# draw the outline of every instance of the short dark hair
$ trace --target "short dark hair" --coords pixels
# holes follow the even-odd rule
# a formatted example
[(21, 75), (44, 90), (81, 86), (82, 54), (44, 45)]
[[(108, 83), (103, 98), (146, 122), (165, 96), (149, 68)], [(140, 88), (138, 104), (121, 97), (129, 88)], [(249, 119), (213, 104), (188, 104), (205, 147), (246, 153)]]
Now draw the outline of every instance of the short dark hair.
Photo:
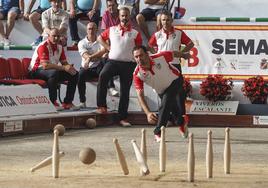
[(130, 11), (129, 8), (125, 7), (121, 7), (119, 10), (119, 13), (121, 11), (125, 11), (129, 13), (130, 15)]
[(164, 15), (168, 16), (172, 18), (172, 13), (171, 12), (166, 10), (162, 10), (160, 14), (160, 15)]
[(133, 54), (134, 52), (135, 51), (141, 49), (146, 53), (148, 53), (147, 50), (147, 48), (143, 45), (138, 45), (140, 46), (135, 46), (132, 51)]
[(118, 5), (117, 0), (106, 0), (106, 4), (111, 1), (114, 1), (116, 5)]

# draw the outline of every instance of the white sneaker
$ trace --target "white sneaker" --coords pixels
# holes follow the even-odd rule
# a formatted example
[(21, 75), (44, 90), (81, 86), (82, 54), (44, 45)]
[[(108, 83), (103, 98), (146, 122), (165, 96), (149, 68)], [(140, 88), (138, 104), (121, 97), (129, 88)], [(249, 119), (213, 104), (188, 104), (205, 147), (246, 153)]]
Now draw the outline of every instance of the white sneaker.
[(8, 46), (12, 44), (11, 43), (9, 39), (4, 38), (3, 40), (4, 46)]
[(77, 106), (81, 109), (86, 108), (86, 102), (82, 102)]
[(119, 122), (122, 127), (131, 127), (131, 125), (128, 121), (124, 120), (120, 120), (120, 122)]
[(114, 88), (109, 88), (108, 90), (110, 95), (113, 96), (119, 97), (117, 96), (119, 96), (119, 92)]
[(76, 111), (80, 110), (80, 106), (76, 106), (74, 105), (70, 107), (70, 110)]
[(161, 141), (161, 137), (158, 133), (157, 135), (154, 135), (154, 137), (155, 141), (159, 143)]

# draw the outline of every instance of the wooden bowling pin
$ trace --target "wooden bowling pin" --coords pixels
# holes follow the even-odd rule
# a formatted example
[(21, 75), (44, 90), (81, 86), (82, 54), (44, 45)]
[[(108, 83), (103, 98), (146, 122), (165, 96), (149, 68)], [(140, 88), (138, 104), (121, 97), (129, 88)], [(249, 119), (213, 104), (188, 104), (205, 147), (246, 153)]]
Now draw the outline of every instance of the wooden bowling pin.
[(134, 151), (136, 156), (137, 161), (140, 167), (144, 174), (144, 175), (148, 175), (150, 172), (147, 164), (144, 159), (143, 155), (140, 150), (138, 146), (137, 145), (135, 140), (132, 140), (131, 142), (133, 146)]
[(195, 159), (194, 148), (193, 133), (190, 133), (189, 136), (188, 154), (188, 158), (187, 162), (188, 166), (188, 181), (190, 182), (194, 182), (195, 165)]
[(54, 178), (58, 178), (59, 176), (59, 165), (60, 161), (59, 158), (60, 160), (59, 153), (59, 138), (58, 140), (59, 134), (59, 132), (56, 128), (54, 131), (54, 139), (53, 143), (52, 156), (52, 175)]
[(225, 131), (225, 138), (224, 153), (224, 173), (226, 174), (230, 174), (231, 158), (231, 152), (230, 137), (230, 128), (226, 128)]
[[(31, 172), (33, 172), (37, 170), (47, 166), (51, 164), (52, 164), (52, 156), (48, 157), (47, 158), (43, 160), (39, 163), (30, 169)], [(63, 152), (59, 152), (59, 154), (60, 158), (64, 156), (66, 154)]]
[(129, 173), (128, 166), (124, 155), (119, 144), (118, 139), (114, 138), (113, 140), (113, 144), (114, 143), (117, 155), (120, 165), (124, 174), (124, 175), (128, 175)]
[(212, 178), (213, 176), (213, 154), (212, 139), (212, 132), (210, 129), (207, 133), (207, 141), (206, 156), (206, 166), (207, 178)]
[(166, 168), (166, 149), (165, 134), (165, 128), (163, 125), (161, 128), (161, 139), (159, 149), (159, 164), (160, 172), (165, 172)]

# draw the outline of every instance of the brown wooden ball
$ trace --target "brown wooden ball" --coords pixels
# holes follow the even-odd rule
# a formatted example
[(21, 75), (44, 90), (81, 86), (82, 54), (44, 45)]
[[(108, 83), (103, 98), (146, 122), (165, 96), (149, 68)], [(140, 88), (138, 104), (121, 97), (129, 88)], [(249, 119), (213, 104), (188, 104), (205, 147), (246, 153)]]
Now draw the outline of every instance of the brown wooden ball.
[(79, 154), (79, 158), (82, 163), (90, 165), (88, 164), (90, 164), (94, 162), (96, 158), (96, 154), (94, 150), (91, 148), (87, 147), (87, 148), (82, 149)]
[(86, 122), (86, 127), (92, 129), (94, 129), (96, 126), (96, 120), (92, 118), (88, 118)]
[(58, 124), (54, 127), (54, 131), (56, 128), (59, 132), (59, 136), (63, 136), (65, 132), (65, 128), (62, 124)]

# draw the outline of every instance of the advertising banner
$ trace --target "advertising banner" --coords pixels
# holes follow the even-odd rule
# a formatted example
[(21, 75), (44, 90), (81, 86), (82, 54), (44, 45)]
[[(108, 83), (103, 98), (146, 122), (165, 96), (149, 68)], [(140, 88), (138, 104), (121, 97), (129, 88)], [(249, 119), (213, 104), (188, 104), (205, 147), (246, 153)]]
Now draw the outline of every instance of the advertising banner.
[(268, 76), (268, 46), (267, 42), (268, 34), (268, 26), (251, 26), (215, 25), (186, 25), (184, 26), (177, 26), (177, 28), (184, 30), (189, 37), (194, 41), (195, 45), (191, 52), (192, 57), (188, 60), (182, 60), (182, 69), (184, 74), (188, 74), (194, 76), (204, 76), (210, 74), (220, 74), (230, 76), (252, 76), (259, 75)]
[(40, 86), (36, 85), (24, 85), (20, 86), (0, 86), (0, 117), (10, 116), (25, 115), (30, 115), (48, 113), (55, 113), (56, 111), (55, 107), (53, 105), (49, 99), (47, 90), (42, 89)]

